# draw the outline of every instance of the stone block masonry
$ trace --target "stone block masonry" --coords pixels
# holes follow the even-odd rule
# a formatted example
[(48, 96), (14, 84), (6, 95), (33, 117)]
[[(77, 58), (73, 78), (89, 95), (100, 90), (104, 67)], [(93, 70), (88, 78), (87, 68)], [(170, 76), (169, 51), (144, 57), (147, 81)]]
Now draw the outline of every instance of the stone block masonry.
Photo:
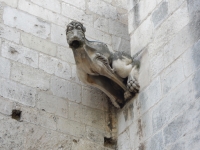
[(0, 0), (0, 82), (0, 138), (0, 149), (7, 150), (14, 149), (19, 150), (38, 149), (81, 150), (85, 149), (90, 150), (113, 150), (115, 145), (104, 147), (104, 138), (112, 138), (116, 132), (116, 128), (112, 129), (110, 127), (111, 119), (108, 105), (108, 98), (101, 92), (80, 82), (75, 72), (76, 68), (72, 50), (68, 46), (65, 34), (66, 26), (70, 21), (74, 20), (82, 22), (86, 27), (86, 38), (106, 43), (111, 51), (125, 51), (130, 53), (127, 16), (126, 3), (124, 0), (72, 0)]
[(200, 4), (199, 0), (194, 0), (190, 1), (186, 0), (181, 0), (177, 1), (171, 0), (155, 0), (151, 1), (141, 0), (136, 1), (129, 0), (128, 17), (129, 32), (131, 40), (131, 54), (133, 55), (142, 49), (142, 58), (139, 79), (140, 87), (140, 93), (120, 111), (118, 113), (118, 150), (186, 150), (191, 149), (198, 150), (200, 146), (200, 141), (198, 137), (200, 136), (200, 121), (199, 117), (200, 111), (199, 106), (200, 98), (200, 74), (200, 54), (199, 56), (200, 48), (200, 33), (198, 28), (200, 20), (199, 14), (200, 8)]

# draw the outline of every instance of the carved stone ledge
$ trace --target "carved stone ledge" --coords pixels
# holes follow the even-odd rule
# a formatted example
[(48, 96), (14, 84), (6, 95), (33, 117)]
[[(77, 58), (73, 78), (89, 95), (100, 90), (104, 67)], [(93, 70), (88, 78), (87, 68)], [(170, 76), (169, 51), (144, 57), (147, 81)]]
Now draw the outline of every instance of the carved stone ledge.
[(123, 107), (128, 100), (132, 98), (135, 94), (139, 92), (138, 76), (139, 62), (133, 58), (129, 55), (123, 52), (116, 52), (114, 53), (110, 52), (106, 44), (100, 42), (94, 41), (90, 41), (85, 38), (85, 34), (86, 28), (79, 22), (73, 21), (67, 25), (66, 34), (67, 41), (69, 45), (73, 52), (76, 64), (77, 70), (77, 74), (79, 78), (82, 82), (93, 86), (98, 88), (106, 94), (110, 99), (115, 107), (119, 108)]

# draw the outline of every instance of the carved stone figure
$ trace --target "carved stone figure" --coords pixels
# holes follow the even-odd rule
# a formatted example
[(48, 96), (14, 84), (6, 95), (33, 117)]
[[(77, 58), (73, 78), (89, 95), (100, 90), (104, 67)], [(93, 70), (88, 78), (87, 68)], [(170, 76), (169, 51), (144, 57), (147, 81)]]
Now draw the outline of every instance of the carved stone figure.
[(93, 86), (98, 88), (104, 92), (111, 100), (114, 106), (120, 109), (124, 105), (126, 101), (134, 96), (139, 90), (139, 85), (137, 81), (138, 77), (138, 69), (139, 65), (138, 61), (135, 61), (132, 57), (127, 54), (123, 52), (116, 52), (114, 53), (110, 52), (106, 44), (100, 42), (94, 41), (90, 41), (85, 38), (85, 34), (86, 30), (84, 26), (79, 22), (73, 21), (67, 25), (66, 34), (67, 41), (69, 45), (73, 52), (76, 64), (77, 72), (79, 78), (82, 82)]

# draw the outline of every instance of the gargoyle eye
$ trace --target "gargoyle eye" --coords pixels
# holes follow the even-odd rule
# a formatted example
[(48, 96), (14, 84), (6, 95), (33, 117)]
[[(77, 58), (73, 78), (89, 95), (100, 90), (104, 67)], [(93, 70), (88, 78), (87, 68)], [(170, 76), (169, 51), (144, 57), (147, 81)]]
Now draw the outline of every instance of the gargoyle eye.
[(76, 28), (80, 30), (82, 29), (82, 28), (79, 24)]
[(73, 27), (69, 26), (68, 28), (68, 32), (69, 31), (73, 30)]

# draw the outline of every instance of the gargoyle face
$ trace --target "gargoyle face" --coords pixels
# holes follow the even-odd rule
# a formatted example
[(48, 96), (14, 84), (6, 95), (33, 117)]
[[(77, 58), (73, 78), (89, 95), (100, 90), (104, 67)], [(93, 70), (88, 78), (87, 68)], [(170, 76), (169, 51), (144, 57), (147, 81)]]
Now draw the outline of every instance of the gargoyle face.
[(85, 27), (79, 22), (73, 21), (67, 25), (66, 34), (67, 41), (69, 45), (72, 49), (76, 49), (82, 46), (85, 40), (85, 34), (84, 34), (86, 30)]

